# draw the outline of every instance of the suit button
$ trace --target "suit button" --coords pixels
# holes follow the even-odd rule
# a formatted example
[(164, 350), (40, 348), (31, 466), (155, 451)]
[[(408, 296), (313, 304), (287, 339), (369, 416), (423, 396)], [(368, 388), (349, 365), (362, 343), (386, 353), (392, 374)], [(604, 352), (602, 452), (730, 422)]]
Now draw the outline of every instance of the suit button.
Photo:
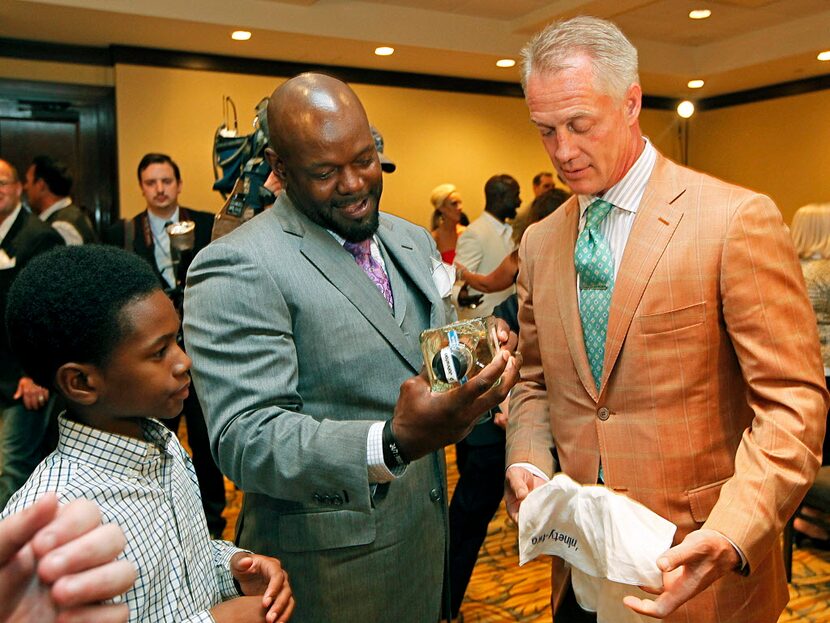
[(439, 489), (435, 488), (429, 492), (429, 494), (430, 500), (434, 502), (439, 502), (441, 499), (441, 493)]
[(322, 502), (322, 498), (319, 493), (315, 493), (313, 494), (313, 498), (316, 502), (320, 503)]
[(333, 501), (331, 496), (329, 495), (324, 495), (323, 498), (324, 503), (328, 504), (332, 504)]
[(597, 412), (597, 416), (601, 421), (605, 421), (609, 419), (610, 415), (610, 410), (606, 407), (601, 407)]
[(338, 494), (337, 494), (333, 496), (333, 504), (339, 506), (343, 504), (343, 498)]

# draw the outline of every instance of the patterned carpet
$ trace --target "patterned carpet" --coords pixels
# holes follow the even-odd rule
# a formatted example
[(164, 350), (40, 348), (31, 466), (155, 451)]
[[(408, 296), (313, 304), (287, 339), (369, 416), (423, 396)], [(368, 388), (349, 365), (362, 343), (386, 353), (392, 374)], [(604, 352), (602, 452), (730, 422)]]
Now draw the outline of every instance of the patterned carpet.
[[(464, 623), (549, 623), (551, 619), (549, 603), (549, 580), (550, 566), (548, 560), (536, 560), (522, 567), (518, 565), (517, 528), (508, 520), (503, 503), (491, 524), (462, 607)], [(795, 548), (793, 555), (793, 581), (790, 586), (790, 602), (778, 623), (830, 623), (830, 552)], [(227, 505), (225, 514), (229, 521), (224, 537), (232, 540), (234, 526), (241, 505), (242, 495), (226, 480)], [(454, 488), (457, 475), (454, 465), (454, 448), (447, 448), (449, 488)]]

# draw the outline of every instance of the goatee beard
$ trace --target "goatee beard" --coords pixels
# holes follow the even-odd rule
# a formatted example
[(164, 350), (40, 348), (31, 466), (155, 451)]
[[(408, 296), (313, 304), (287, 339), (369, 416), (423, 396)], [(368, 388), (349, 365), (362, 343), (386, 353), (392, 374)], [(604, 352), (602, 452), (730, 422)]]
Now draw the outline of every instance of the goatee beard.
[(367, 218), (364, 222), (332, 223), (330, 228), (349, 242), (361, 242), (373, 236), (379, 227), (379, 210), (375, 209)]

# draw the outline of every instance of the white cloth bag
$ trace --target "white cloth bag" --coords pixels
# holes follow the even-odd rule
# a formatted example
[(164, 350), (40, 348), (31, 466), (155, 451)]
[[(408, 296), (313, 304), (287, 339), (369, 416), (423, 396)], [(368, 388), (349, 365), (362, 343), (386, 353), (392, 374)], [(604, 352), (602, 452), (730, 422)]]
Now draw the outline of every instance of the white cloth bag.
[(597, 612), (598, 622), (616, 623), (654, 620), (636, 614), (621, 603), (624, 595), (650, 597), (636, 586), (662, 587), (662, 574), (656, 564), (657, 558), (671, 547), (676, 526), (637, 502), (602, 486), (578, 484), (562, 472), (547, 483), (533, 490), (521, 504), (519, 516), (519, 552), (521, 565), (542, 554), (559, 556), (572, 566), (572, 582), (577, 600), (584, 609)]

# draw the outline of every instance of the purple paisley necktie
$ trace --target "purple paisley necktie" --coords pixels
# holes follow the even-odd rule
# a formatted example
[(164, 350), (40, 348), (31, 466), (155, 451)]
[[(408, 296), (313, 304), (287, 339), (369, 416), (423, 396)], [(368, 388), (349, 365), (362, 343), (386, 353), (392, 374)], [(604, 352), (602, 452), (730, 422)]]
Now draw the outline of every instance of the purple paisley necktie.
[(388, 277), (380, 264), (371, 254), (371, 238), (364, 241), (355, 243), (351, 242), (344, 242), (343, 246), (349, 253), (353, 255), (357, 263), (377, 287), (386, 300), (391, 309), (393, 306), (393, 297)]

